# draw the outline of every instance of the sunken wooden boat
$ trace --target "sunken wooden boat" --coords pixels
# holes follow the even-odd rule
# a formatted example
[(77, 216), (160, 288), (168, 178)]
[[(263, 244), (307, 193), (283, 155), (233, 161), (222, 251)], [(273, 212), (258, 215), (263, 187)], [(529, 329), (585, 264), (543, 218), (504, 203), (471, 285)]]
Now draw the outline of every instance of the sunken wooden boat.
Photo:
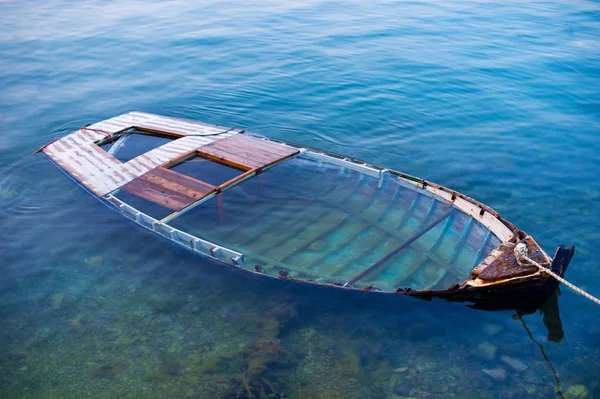
[(496, 211), (462, 194), (431, 182), (355, 159), (303, 146), (246, 133), (241, 130), (139, 112), (131, 112), (82, 128), (39, 149), (63, 171), (87, 191), (136, 224), (193, 252), (247, 272), (278, 279), (340, 289), (413, 296), (428, 299), (438, 297), (453, 301), (470, 301), (475, 307), (504, 308), (541, 305), (556, 289), (558, 282), (535, 266), (517, 262), (513, 250), (518, 243), (525, 243), (530, 258), (561, 276), (565, 273), (574, 251), (573, 247), (559, 246), (553, 258), (549, 257), (531, 237), (498, 215)]

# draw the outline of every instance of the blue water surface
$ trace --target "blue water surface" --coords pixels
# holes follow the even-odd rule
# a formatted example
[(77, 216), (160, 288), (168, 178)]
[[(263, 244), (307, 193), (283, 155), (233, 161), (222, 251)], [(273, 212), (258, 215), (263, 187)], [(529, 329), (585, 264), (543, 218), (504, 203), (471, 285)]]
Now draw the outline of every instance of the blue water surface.
[[(450, 1), (446, 2), (270, 1), (159, 2), (107, 1), (58, 2), (52, 1), (0, 2), (0, 168), (8, 167), (52, 139), (90, 123), (135, 110), (229, 126), (362, 159), (443, 184), (486, 203), (534, 237), (551, 255), (558, 243), (576, 244), (577, 250), (566, 277), (595, 295), (600, 295), (600, 141), (600, 6), (595, 1)], [(424, 302), (401, 297), (389, 302), (373, 295), (336, 292), (259, 279), (225, 269), (164, 242), (114, 214), (75, 185), (39, 154), (0, 176), (0, 398), (441, 398), (600, 397), (600, 308), (564, 287), (557, 298), (563, 334), (554, 309), (518, 317), (514, 311), (486, 312), (443, 301)]]

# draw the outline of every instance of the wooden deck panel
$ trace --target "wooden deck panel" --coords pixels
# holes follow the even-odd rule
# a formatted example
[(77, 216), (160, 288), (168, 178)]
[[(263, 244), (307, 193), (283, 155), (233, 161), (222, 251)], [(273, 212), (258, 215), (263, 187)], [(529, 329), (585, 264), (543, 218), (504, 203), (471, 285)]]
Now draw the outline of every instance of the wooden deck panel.
[(220, 162), (238, 169), (251, 170), (260, 168), (263, 164), (263, 162), (256, 160), (251, 159), (239, 154), (231, 153), (226, 151), (222, 148), (203, 148), (198, 152), (203, 156), (210, 159)]
[(215, 190), (214, 188), (210, 189), (206, 189), (201, 191), (197, 191), (186, 186), (182, 185), (178, 183), (154, 174), (150, 171), (140, 177), (138, 177), (132, 181), (143, 180), (151, 184), (154, 184), (158, 186), (172, 191), (176, 193), (184, 196), (188, 198), (194, 202), (202, 198), (207, 194)]
[[(224, 140), (226, 141), (217, 146), (206, 146), (212, 149), (217, 149), (219, 150), (247, 160), (247, 165), (255, 164), (258, 166), (268, 164), (283, 157), (288, 156), (286, 155), (282, 156), (264, 152), (259, 149), (247, 146), (245, 147), (232, 145), (234, 140)], [(204, 152), (204, 149), (200, 150)]]
[(159, 167), (146, 173), (143, 175), (132, 180), (120, 188), (122, 190), (175, 211), (179, 211), (209, 194), (215, 191), (216, 187), (209, 184), (192, 178), (176, 172)]
[[(214, 136), (192, 136), (197, 135), (218, 133), (229, 130), (227, 128), (137, 112), (133, 112), (102, 121), (81, 129), (50, 144), (43, 150), (50, 158), (94, 193), (99, 196), (105, 195), (121, 187), (136, 178), (156, 168), (188, 154), (200, 147), (236, 134), (241, 130), (232, 129), (226, 133)], [(118, 133), (134, 127), (156, 131), (167, 131), (182, 136), (189, 136), (176, 139), (164, 145), (133, 159), (126, 163), (122, 163), (95, 144)]]
[[(482, 280), (488, 282), (492, 282), (531, 274), (537, 271), (536, 267), (532, 265), (519, 265), (514, 254), (515, 243), (503, 243), (489, 254), (471, 273), (476, 275)], [(528, 235), (523, 241), (527, 246), (530, 258), (543, 265), (547, 265), (550, 261), (536, 242)]]
[(224, 131), (228, 131), (232, 133), (240, 133), (244, 130), (230, 128), (222, 126), (205, 124), (205, 123), (170, 117), (166, 117), (142, 112), (132, 112), (121, 116), (123, 120), (127, 120), (131, 125), (139, 128), (173, 133), (181, 135), (188, 135), (199, 134), (203, 135), (219, 133)]
[(298, 152), (298, 149), (282, 144), (280, 144), (266, 140), (244, 134), (242, 135), (235, 136), (235, 140), (228, 140), (228, 143), (234, 146), (246, 149), (250, 147), (260, 150), (262, 152), (270, 153), (274, 155), (282, 157), (287, 156), (291, 153), (295, 153)]
[(195, 190), (206, 194), (214, 190), (215, 186), (180, 173), (171, 170), (163, 167), (158, 167), (152, 171), (153, 174), (164, 178), (177, 183), (181, 185)]
[(240, 135), (236, 135), (212, 143), (204, 146), (198, 151), (207, 158), (212, 158), (239, 168), (252, 169), (260, 169), (299, 153), (298, 149), (284, 145), (269, 142), (249, 136)]
[(175, 211), (178, 211), (184, 208), (191, 202), (191, 198), (183, 198), (180, 196), (165, 189), (158, 189), (153, 185), (140, 178), (133, 180), (121, 187), (121, 190), (129, 193)]
[(193, 154), (197, 149), (216, 140), (222, 140), (223, 136), (214, 136), (214, 138), (206, 137), (191, 136), (185, 137), (172, 141), (143, 154), (123, 164), (123, 167), (128, 169), (131, 173), (135, 173), (138, 176), (149, 171), (174, 161), (189, 154)]
[(135, 177), (130, 175), (127, 170), (122, 169), (119, 161), (103, 150), (98, 151), (94, 149), (95, 144), (93, 142), (87, 143), (76, 142), (72, 134), (62, 139), (55, 142), (47, 147), (44, 151), (50, 158), (81, 183), (97, 195), (101, 196), (119, 187)]
[[(43, 151), (60, 166), (98, 196), (103, 196), (115, 190), (120, 189), (171, 209), (179, 211), (218, 189), (209, 184), (162, 167), (177, 161), (199, 150), (207, 156), (227, 164), (233, 164), (241, 169), (253, 171), (273, 164), (298, 153), (297, 149), (281, 144), (274, 143), (254, 137), (240, 135), (238, 130), (138, 112), (132, 112), (90, 125), (60, 139), (48, 145)], [(124, 163), (121, 162), (96, 144), (130, 128), (136, 128), (175, 136), (173, 140)], [(226, 184), (235, 184), (236, 178)], [(215, 144), (224, 141), (221, 146)]]

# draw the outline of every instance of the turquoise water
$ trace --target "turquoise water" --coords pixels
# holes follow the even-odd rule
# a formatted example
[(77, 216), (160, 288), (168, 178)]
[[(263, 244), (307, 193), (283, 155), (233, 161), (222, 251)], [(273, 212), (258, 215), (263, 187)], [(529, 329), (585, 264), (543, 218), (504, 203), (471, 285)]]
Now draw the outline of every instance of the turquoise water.
[[(559, 242), (578, 246), (566, 277), (592, 293), (600, 296), (600, 181), (600, 141), (596, 138), (600, 123), (600, 9), (595, 2), (377, 2), (218, 2), (202, 5), (179, 2), (31, 2), (0, 2), (0, 169), (22, 158), (46, 142), (89, 123), (136, 109), (238, 128), (356, 157), (443, 184), (480, 200), (535, 237), (550, 254)], [(600, 397), (600, 308), (565, 288), (556, 300), (562, 322), (562, 340), (554, 308), (522, 316), (532, 338), (542, 346), (549, 363), (513, 311), (485, 312), (441, 301), (425, 302), (402, 297), (391, 301), (371, 296), (302, 287), (254, 278), (224, 269), (155, 238), (112, 212), (82, 191), (40, 155), (0, 178), (0, 398), (190, 398), (279, 397), (293, 398)], [(563, 393), (556, 393), (557, 378)]]

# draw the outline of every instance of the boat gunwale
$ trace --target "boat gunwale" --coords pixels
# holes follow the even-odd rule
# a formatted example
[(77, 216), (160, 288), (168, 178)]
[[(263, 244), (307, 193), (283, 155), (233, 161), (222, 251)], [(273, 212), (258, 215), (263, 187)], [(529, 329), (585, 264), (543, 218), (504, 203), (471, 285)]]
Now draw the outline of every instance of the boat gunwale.
[[(490, 207), (464, 194), (433, 182), (391, 169), (369, 162), (356, 158), (347, 156), (324, 150), (287, 141), (279, 139), (275, 139), (244, 131), (241, 134), (249, 135), (269, 141), (277, 142), (335, 158), (341, 161), (348, 162), (371, 169), (370, 167), (378, 168), (381, 174), (386, 172), (398, 176), (405, 182), (422, 190), (426, 190), (437, 198), (441, 200), (454, 205), (454, 201), (459, 198), (479, 208), (479, 216), (483, 216), (486, 211), (499, 221), (502, 225), (508, 229), (513, 236), (508, 239), (503, 240), (499, 235), (495, 233), (487, 226), (485, 227), (504, 242), (515, 242), (527, 236), (525, 232), (517, 227), (512, 223), (501, 217), (497, 211)], [(429, 190), (430, 187), (450, 195), (450, 200), (434, 191)], [(482, 221), (459, 206), (455, 206), (460, 210), (480, 222)]]

